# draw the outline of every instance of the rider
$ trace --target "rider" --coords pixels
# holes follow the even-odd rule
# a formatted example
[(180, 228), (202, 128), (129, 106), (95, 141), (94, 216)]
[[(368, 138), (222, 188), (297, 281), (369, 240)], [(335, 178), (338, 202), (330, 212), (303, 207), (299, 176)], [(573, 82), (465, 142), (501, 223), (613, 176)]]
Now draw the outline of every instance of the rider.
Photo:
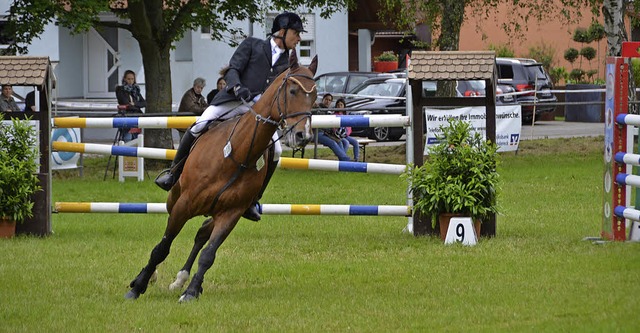
[[(210, 121), (217, 120), (225, 120), (248, 112), (251, 105), (243, 102), (257, 101), (273, 80), (288, 68), (288, 62), (290, 50), (295, 48), (300, 41), (300, 33), (305, 32), (302, 21), (296, 13), (284, 12), (275, 17), (270, 35), (267, 39), (263, 40), (251, 37), (244, 40), (238, 47), (231, 58), (224, 76), (227, 86), (216, 95), (209, 106), (203, 113), (195, 124), (186, 131), (180, 143), (170, 169), (164, 171), (154, 180), (158, 186), (167, 191), (174, 185), (179, 178), (184, 164), (180, 162), (188, 156), (191, 147), (196, 138), (204, 131)], [(273, 137), (275, 155), (268, 165), (266, 178), (256, 200), (242, 216), (254, 221), (260, 220), (257, 202), (261, 197), (267, 185), (277, 166), (282, 150), (276, 131)]]

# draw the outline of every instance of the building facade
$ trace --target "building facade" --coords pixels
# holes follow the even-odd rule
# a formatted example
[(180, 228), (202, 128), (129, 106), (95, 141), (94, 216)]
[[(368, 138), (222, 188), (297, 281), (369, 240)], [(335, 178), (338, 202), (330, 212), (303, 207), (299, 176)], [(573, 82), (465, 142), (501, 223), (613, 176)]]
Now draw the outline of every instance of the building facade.
[[(42, 35), (29, 46), (28, 56), (46, 56), (50, 58), (57, 82), (53, 99), (115, 99), (115, 88), (120, 82), (124, 71), (129, 69), (136, 72), (138, 82), (144, 90), (145, 75), (138, 43), (127, 30), (108, 28), (91, 29), (87, 32), (79, 35), (73, 35), (68, 29), (50, 23)], [(188, 33), (180, 40), (175, 43), (175, 49), (171, 51), (172, 95), (174, 105), (178, 103), (183, 93), (192, 86), (193, 80), (197, 77), (203, 77), (208, 81), (204, 94), (215, 88), (219, 70), (226, 66), (235, 49), (224, 42), (211, 40), (207, 27)], [(300, 8), (299, 14), (305, 18), (305, 28), (308, 32), (302, 35), (302, 41), (297, 49), (302, 64), (308, 64), (316, 54), (319, 59), (319, 73), (348, 70), (347, 54), (339, 51), (348, 48), (347, 31), (347, 12), (340, 12), (327, 19), (321, 18), (319, 14), (307, 8)], [(241, 29), (246, 35), (264, 39), (271, 30), (272, 19), (278, 13), (268, 13), (264, 24), (241, 21), (229, 22), (230, 26)], [(12, 1), (0, 0), (0, 12), (7, 13)], [(103, 21), (116, 21), (120, 19), (110, 13), (105, 13), (99, 18)], [(23, 96), (27, 93), (19, 90), (15, 92)], [(6, 17), (0, 17), (0, 21), (6, 21)]]

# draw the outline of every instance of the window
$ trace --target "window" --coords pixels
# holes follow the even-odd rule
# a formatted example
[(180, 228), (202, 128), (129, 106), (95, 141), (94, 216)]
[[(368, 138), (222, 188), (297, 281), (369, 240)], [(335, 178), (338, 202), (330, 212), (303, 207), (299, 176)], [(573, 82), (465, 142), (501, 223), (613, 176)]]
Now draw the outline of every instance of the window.
[(506, 65), (500, 64), (498, 65), (499, 77), (501, 79), (513, 79), (514, 77), (513, 69), (511, 65)]

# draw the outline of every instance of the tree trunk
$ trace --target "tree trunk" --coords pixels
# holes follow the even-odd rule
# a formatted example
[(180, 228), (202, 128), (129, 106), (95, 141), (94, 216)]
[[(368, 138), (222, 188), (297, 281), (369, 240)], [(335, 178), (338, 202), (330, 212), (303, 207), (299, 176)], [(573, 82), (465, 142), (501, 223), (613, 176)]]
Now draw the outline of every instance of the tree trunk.
[[(442, 11), (441, 34), (439, 40), (439, 49), (442, 51), (455, 51), (459, 50), (460, 31), (464, 16), (465, 5), (466, 1), (460, 0), (441, 0)], [(456, 81), (439, 81), (437, 84), (436, 96), (441, 97), (452, 97), (456, 96)]]
[(441, 0), (442, 8), (441, 37), (440, 35), (439, 48), (442, 51), (454, 51), (459, 50), (459, 43), (461, 27), (464, 18), (464, 14), (466, 3), (464, 0)]
[(621, 46), (622, 42), (628, 40), (624, 26), (625, 6), (625, 0), (604, 0), (604, 4), (602, 10), (604, 18), (604, 26), (607, 39), (607, 56), (621, 56)]
[[(171, 113), (172, 96), (170, 58), (170, 51), (168, 47), (161, 48), (154, 43), (139, 42), (142, 55), (145, 77), (145, 86), (147, 106), (144, 112), (148, 114), (157, 113)], [(173, 143), (171, 129), (145, 129), (144, 146), (149, 147), (173, 149)], [(157, 163), (163, 166), (166, 162)]]
[[(147, 114), (171, 112), (172, 97), (170, 56), (171, 38), (164, 21), (163, 12), (154, 1), (132, 1), (128, 3), (131, 22), (131, 34), (138, 42), (141, 52), (145, 76), (145, 96), (147, 104), (145, 110)], [(144, 147), (173, 149), (173, 141), (170, 129), (145, 129)], [(167, 161), (146, 159), (146, 166), (166, 166)]]

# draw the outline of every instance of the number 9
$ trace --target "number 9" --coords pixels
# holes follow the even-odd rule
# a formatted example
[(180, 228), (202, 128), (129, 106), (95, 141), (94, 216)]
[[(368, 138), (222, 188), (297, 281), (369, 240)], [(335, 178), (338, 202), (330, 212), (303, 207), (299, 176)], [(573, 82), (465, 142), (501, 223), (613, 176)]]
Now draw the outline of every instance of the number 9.
[(460, 242), (464, 242), (465, 230), (464, 226), (462, 223), (458, 223), (456, 227), (456, 234)]

